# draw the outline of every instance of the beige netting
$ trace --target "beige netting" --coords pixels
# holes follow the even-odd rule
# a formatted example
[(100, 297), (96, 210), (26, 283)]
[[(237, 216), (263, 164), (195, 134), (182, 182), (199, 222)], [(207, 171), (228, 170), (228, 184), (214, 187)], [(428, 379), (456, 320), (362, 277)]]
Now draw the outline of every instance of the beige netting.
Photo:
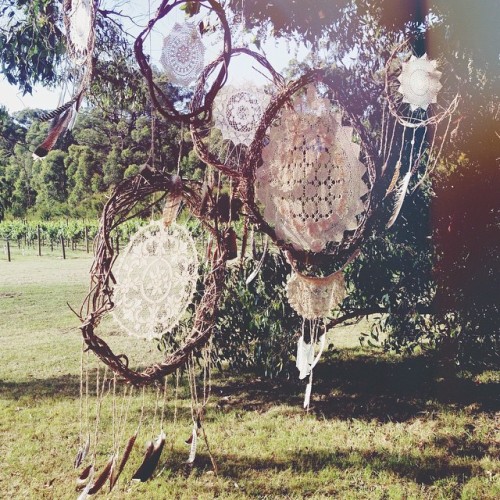
[(297, 95), (293, 101), (293, 107), (282, 112), (279, 126), (273, 126), (270, 130), (270, 143), (263, 151), (263, 165), (256, 171), (256, 197), (264, 206), (264, 219), (274, 227), (278, 238), (290, 242), (296, 249), (321, 252), (328, 242), (339, 242), (343, 239), (344, 231), (356, 229), (358, 225), (357, 216), (363, 212), (364, 204), (361, 198), (368, 190), (362, 178), (367, 169), (359, 160), (360, 146), (352, 141), (353, 128), (341, 125), (341, 115), (334, 110), (330, 101), (319, 96), (312, 84), (304, 95)]
[(346, 292), (344, 279), (342, 270), (325, 277), (309, 277), (295, 271), (294, 270), (286, 286), (286, 291), (289, 304), (299, 315), (306, 319), (324, 318), (329, 316), (334, 308), (338, 306), (346, 296)]
[(133, 336), (152, 339), (172, 330), (181, 319), (192, 299), (198, 276), (198, 267), (197, 254), (194, 242), (188, 230), (175, 223), (165, 228), (162, 222), (158, 221), (140, 229), (133, 237), (123, 253), (119, 256), (115, 273), (116, 283), (113, 296), (114, 307), (112, 311), (114, 318), (127, 333)]

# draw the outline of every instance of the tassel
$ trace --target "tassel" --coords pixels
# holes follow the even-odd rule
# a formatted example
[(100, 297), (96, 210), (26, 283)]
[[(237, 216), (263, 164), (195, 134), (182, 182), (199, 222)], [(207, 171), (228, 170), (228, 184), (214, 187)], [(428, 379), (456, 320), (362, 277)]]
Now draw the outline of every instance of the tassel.
[(411, 176), (411, 171), (410, 169), (401, 182), (397, 189), (395, 197), (395, 205), (391, 216), (386, 226), (387, 230), (393, 225), (397, 218), (399, 214), (403, 204), (408, 186)]
[(112, 472), (113, 465), (115, 461), (115, 454), (113, 454), (108, 461), (106, 465), (101, 473), (93, 484), (88, 491), (88, 495), (92, 495), (96, 493), (101, 489)]
[(94, 474), (94, 466), (91, 464), (85, 468), (79, 476), (76, 481), (76, 489), (79, 490), (83, 488), (89, 484)]
[(135, 481), (145, 482), (150, 478), (158, 464), (164, 445), (166, 437), (163, 430), (156, 439), (154, 443), (150, 442), (144, 458), (143, 462), (140, 467), (137, 471), (131, 479)]
[(110, 491), (113, 489), (125, 466), (129, 458), (137, 437), (137, 433), (135, 433), (128, 441), (127, 445), (125, 449), (119, 465), (117, 470), (113, 469), (113, 472), (110, 477)]
[(45, 157), (48, 153), (55, 145), (57, 141), (67, 130), (72, 119), (74, 111), (74, 107), (66, 110), (63, 114), (55, 118), (52, 123), (47, 136), (43, 142), (35, 150), (33, 154), (33, 159), (39, 159)]

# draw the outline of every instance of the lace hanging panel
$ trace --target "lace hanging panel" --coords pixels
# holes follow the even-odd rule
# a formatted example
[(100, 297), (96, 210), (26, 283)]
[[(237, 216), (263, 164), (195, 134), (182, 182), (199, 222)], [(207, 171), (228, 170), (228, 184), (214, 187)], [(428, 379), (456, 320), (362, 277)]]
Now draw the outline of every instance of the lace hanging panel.
[(401, 73), (398, 79), (400, 83), (398, 91), (403, 97), (403, 103), (408, 103), (412, 112), (420, 108), (426, 111), (430, 103), (437, 103), (437, 95), (442, 86), (439, 80), (442, 74), (437, 68), (437, 61), (428, 59), (426, 53), (422, 57), (418, 58), (412, 55), (409, 61), (403, 63)]
[(194, 24), (188, 23), (183, 24), (175, 23), (171, 31), (164, 39), (162, 52), (160, 60), (171, 83), (187, 86), (196, 80), (204, 68), (204, 57), (205, 49), (199, 32), (197, 28)]
[(162, 222), (158, 220), (141, 229), (133, 236), (123, 253), (119, 256), (114, 274), (116, 282), (113, 295), (114, 307), (112, 311), (115, 319), (126, 332), (132, 336), (150, 339), (158, 337), (172, 330), (179, 322), (192, 300), (198, 276), (198, 262), (195, 244), (188, 230), (174, 222), (166, 229)]
[(83, 64), (87, 59), (89, 47), (93, 36), (93, 27), (95, 15), (94, 8), (94, 4), (93, 0), (71, 0), (66, 3), (68, 10), (66, 13), (66, 26), (69, 49), (68, 53), (75, 64)]
[(218, 94), (214, 102), (213, 114), (214, 118), (214, 126), (220, 130), (224, 139), (232, 141), (234, 145), (242, 144), (249, 146), (252, 141), (263, 114), (271, 98), (265, 93), (263, 89), (250, 84), (243, 88), (230, 85), (224, 86)]
[(343, 301), (346, 296), (345, 284), (342, 270), (325, 277), (311, 277), (305, 276), (297, 272), (293, 272), (287, 283), (286, 290), (288, 302), (293, 309), (301, 316), (306, 319), (324, 318), (329, 316), (333, 310)]
[(367, 169), (359, 160), (360, 146), (352, 142), (353, 128), (341, 125), (341, 115), (333, 109), (330, 101), (319, 97), (314, 87), (310, 85), (306, 95), (296, 96), (293, 102), (293, 109), (284, 109), (279, 126), (270, 127), (270, 144), (263, 149), (263, 165), (256, 171), (256, 197), (264, 206), (264, 219), (274, 227), (278, 238), (288, 241), (298, 250), (322, 251), (328, 242), (339, 242), (343, 239), (344, 231), (357, 229), (358, 223), (356, 217), (364, 211), (364, 205), (361, 198), (368, 190), (362, 178)]

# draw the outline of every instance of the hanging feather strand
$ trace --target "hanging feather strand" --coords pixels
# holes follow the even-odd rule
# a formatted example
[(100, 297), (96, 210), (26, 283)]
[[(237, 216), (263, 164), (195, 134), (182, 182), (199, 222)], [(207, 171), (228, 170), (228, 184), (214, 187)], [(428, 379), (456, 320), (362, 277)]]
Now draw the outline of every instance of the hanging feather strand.
[(89, 495), (92, 495), (98, 492), (103, 486), (107, 480), (110, 476), (112, 472), (113, 465), (115, 461), (115, 454), (113, 454), (108, 461), (106, 465), (101, 473), (91, 487), (88, 492)]
[(150, 442), (141, 465), (137, 471), (132, 478), (133, 481), (137, 481), (144, 482), (150, 478), (158, 464), (164, 445), (166, 437), (163, 431), (159, 435), (154, 442)]
[(110, 491), (113, 489), (123, 470), (129, 458), (137, 437), (137, 431), (128, 441), (119, 465), (117, 469), (114, 469), (112, 474), (110, 477)]
[[(75, 100), (67, 107), (68, 103), (48, 114), (53, 117), (53, 119), (47, 136), (43, 142), (36, 148), (33, 154), (33, 159), (39, 159), (45, 157), (54, 147), (58, 139), (64, 135), (71, 127), (74, 122), (74, 119), (79, 109), (84, 93), (82, 89), (77, 95)], [(61, 112), (56, 114), (59, 109)]]
[(392, 214), (386, 226), (388, 230), (395, 222), (399, 214), (403, 204), (408, 186), (411, 176), (411, 169), (410, 169), (400, 183), (397, 189), (396, 189), (394, 210), (393, 208)]

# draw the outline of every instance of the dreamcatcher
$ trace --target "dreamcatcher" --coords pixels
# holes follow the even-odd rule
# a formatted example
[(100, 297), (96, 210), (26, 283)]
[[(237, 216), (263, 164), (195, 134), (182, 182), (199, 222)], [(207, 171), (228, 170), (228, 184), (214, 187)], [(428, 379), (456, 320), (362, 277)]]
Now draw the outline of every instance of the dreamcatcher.
[[(134, 51), (141, 73), (146, 81), (153, 106), (163, 117), (185, 123), (203, 124), (209, 122), (213, 100), (225, 82), (231, 57), (231, 34), (224, 9), (216, 0), (209, 0), (205, 3), (198, 0), (194, 2), (186, 0), (172, 3), (166, 1), (162, 1), (155, 15), (135, 40)], [(196, 105), (192, 105), (189, 113), (178, 109), (178, 103), (174, 102), (163, 87), (162, 83), (156, 78), (150, 63), (150, 57), (144, 53), (144, 42), (149, 39), (158, 22), (166, 18), (176, 8), (182, 4), (196, 4), (197, 9), (207, 9), (215, 15), (220, 29), (223, 33), (222, 49), (219, 56), (223, 62), (219, 67), (216, 74), (207, 88), (203, 87)], [(203, 68), (204, 45), (195, 25), (187, 23), (181, 24), (176, 23), (170, 33), (165, 37), (162, 51), (161, 62), (164, 67), (171, 82), (181, 85), (188, 85), (194, 81)]]
[(58, 108), (39, 117), (39, 121), (51, 121), (48, 133), (45, 139), (33, 152), (34, 159), (44, 158), (55, 146), (59, 138), (74, 126), (77, 114), (81, 106), (85, 94), (89, 86), (93, 69), (92, 55), (94, 50), (96, 5), (95, 0), (63, 0), (63, 15), (66, 32), (67, 52), (70, 60), (75, 67), (70, 72), (75, 83), (71, 98), (66, 102), (64, 102), (65, 91), (61, 95), (60, 104)]
[(365, 208), (362, 198), (368, 190), (363, 178), (367, 168), (359, 161), (360, 145), (353, 143), (353, 129), (342, 125), (341, 115), (334, 110), (329, 100), (319, 97), (315, 88), (312, 84), (305, 95), (295, 95), (291, 109), (283, 110), (278, 126), (271, 127), (269, 145), (263, 149), (263, 165), (256, 171), (256, 197), (264, 206), (264, 218), (275, 230), (277, 238), (291, 243), (295, 249), (316, 252), (327, 251), (327, 244), (343, 241), (344, 231), (355, 231), (359, 224), (359, 217)]
[[(446, 62), (430, 59), (426, 53), (418, 57), (412, 52), (411, 40), (407, 40), (396, 48), (387, 62), (386, 68), (385, 95), (388, 111), (383, 122), (383, 128), (379, 151), (384, 165), (395, 164), (393, 175), (386, 194), (394, 193), (394, 208), (387, 224), (388, 229), (394, 224), (402, 207), (411, 177), (423, 164), (424, 172), (419, 184), (436, 165), (450, 130), (452, 114), (457, 108), (459, 99), (452, 69)], [(444, 124), (444, 131), (439, 125)]]
[[(284, 82), (283, 77), (276, 72), (263, 56), (246, 48), (236, 48), (231, 51), (231, 57), (241, 63), (253, 68), (253, 72), (257, 78), (264, 78), (266, 85), (249, 84), (247, 80), (239, 82), (229, 70), (228, 77), (233, 83), (226, 84), (218, 93), (213, 103), (212, 122), (205, 124), (191, 124), (191, 133), (195, 150), (200, 158), (206, 163), (231, 177), (240, 177), (240, 169), (245, 160), (249, 146), (254, 139), (255, 134), (273, 94), (282, 88)], [(223, 58), (219, 57), (205, 68), (199, 79), (193, 99), (193, 109), (199, 107), (202, 101), (205, 87), (213, 75), (224, 62)]]
[(75, 65), (82, 66), (86, 64), (93, 51), (95, 37), (94, 32), (94, 27), (96, 11), (96, 4), (95, 0), (64, 0), (63, 5), (63, 15), (67, 41), (67, 52), (69, 57)]

